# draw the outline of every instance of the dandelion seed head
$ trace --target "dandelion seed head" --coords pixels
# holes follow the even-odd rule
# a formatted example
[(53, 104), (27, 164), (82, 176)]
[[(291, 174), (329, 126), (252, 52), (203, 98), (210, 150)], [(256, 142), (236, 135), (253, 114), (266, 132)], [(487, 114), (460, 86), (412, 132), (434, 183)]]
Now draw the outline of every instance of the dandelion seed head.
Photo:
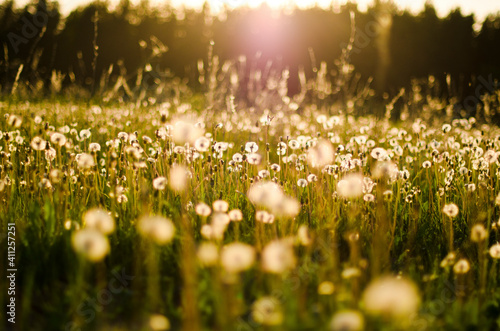
[(63, 174), (59, 169), (52, 169), (49, 174), (50, 178), (52, 182), (57, 184), (58, 183), (61, 181)]
[(297, 186), (300, 187), (304, 188), (305, 187), (308, 185), (308, 181), (305, 179), (302, 178), (297, 181)]
[(333, 283), (329, 281), (322, 281), (318, 287), (318, 294), (321, 295), (329, 295), (333, 294), (335, 287)]
[(373, 148), (370, 154), (375, 160), (384, 160), (387, 155), (388, 155), (386, 150), (385, 149), (380, 147)]
[(142, 216), (137, 223), (137, 227), (138, 231), (143, 237), (151, 240), (159, 245), (163, 245), (167, 244), (173, 240), (175, 233), (175, 228), (173, 222), (169, 219), (162, 216)]
[(300, 148), (300, 143), (296, 140), (290, 140), (288, 144), (288, 145), (292, 150), (296, 150), (296, 149)]
[(320, 140), (316, 145), (308, 150), (307, 159), (309, 164), (314, 168), (321, 168), (327, 165), (332, 163), (334, 159), (334, 150), (332, 145), (329, 141), (325, 140)]
[(217, 246), (213, 243), (211, 243), (205, 242), (199, 245), (197, 252), (197, 257), (200, 264), (207, 267), (214, 266), (218, 263), (219, 259), (219, 254)]
[(256, 153), (257, 152), (259, 148), (257, 144), (258, 143), (252, 142), (247, 142), (245, 145), (245, 151), (250, 154)]
[(420, 304), (420, 299), (416, 285), (410, 280), (403, 278), (398, 278), (391, 276), (385, 276), (371, 282), (364, 292), (362, 299), (366, 311), (371, 314), (390, 318), (395, 320), (408, 319), (416, 313)]
[(442, 127), (442, 129), (443, 133), (447, 133), (451, 131), (451, 127), (452, 128), (450, 124), (444, 124)]
[(262, 179), (270, 177), (270, 172), (268, 170), (264, 169), (258, 172), (258, 176)]
[(494, 259), (500, 259), (500, 243), (496, 243), (489, 248), (489, 252), (490, 256)]
[(106, 210), (99, 208), (92, 208), (84, 213), (83, 217), (83, 221), (86, 228), (92, 228), (97, 230), (106, 235), (111, 234), (115, 229), (115, 223), (113, 219)]
[(498, 158), (498, 153), (495, 151), (490, 149), (485, 153), (483, 157), (485, 161), (489, 164), (492, 164), (496, 162)]
[(194, 144), (197, 139), (203, 135), (203, 129), (186, 120), (179, 120), (173, 125), (172, 130), (172, 138), (176, 144), (183, 144), (187, 143)]
[(399, 175), (399, 170), (396, 164), (392, 162), (388, 161), (380, 162), (381, 161), (377, 162), (376, 163), (372, 171), (372, 177), (375, 179), (383, 179), (388, 180), (392, 182), (398, 179)]
[(222, 249), (220, 259), (221, 264), (225, 271), (229, 273), (238, 273), (247, 270), (253, 266), (255, 259), (255, 250), (252, 246), (242, 243), (235, 242), (224, 246)]
[(449, 203), (451, 204), (445, 204), (445, 206), (443, 208), (443, 213), (449, 217), (453, 218), (457, 216), (459, 212), (459, 209), (457, 205), (453, 203)]
[(270, 224), (274, 223), (274, 215), (271, 214), (266, 211), (262, 210), (257, 210), (256, 213), (255, 217), (256, 221), (261, 222), (265, 224)]
[(309, 183), (316, 182), (318, 179), (316, 175), (315, 174), (311, 174), (307, 176), (307, 180)]
[(359, 268), (355, 267), (351, 267), (347, 268), (346, 267), (343, 271), (342, 269), (341, 277), (344, 279), (348, 279), (357, 278), (361, 276), (361, 271)]
[(167, 178), (162, 176), (161, 176), (154, 179), (153, 180), (152, 185), (153, 183), (153, 188), (156, 190), (162, 191), (166, 189), (167, 183)]
[(92, 262), (97, 262), (102, 260), (109, 253), (110, 249), (109, 243), (107, 238), (99, 231), (95, 229), (91, 228), (85, 228), (74, 233), (72, 237), (72, 245), (75, 251), (83, 256), (87, 259)]
[(307, 226), (308, 225), (302, 225), (300, 226), (297, 233), (297, 239), (300, 244), (304, 246), (309, 246), (312, 242), (312, 240), (310, 236), (309, 230)]
[(90, 144), (89, 145), (89, 152), (94, 153), (95, 153), (101, 150), (101, 148), (100, 144), (96, 143), (92, 143)]
[(276, 240), (271, 242), (265, 246), (262, 252), (262, 269), (266, 272), (277, 274), (280, 274), (286, 271), (290, 270), (295, 267), (296, 260), (292, 245), (290, 241), (283, 239), (281, 240)]
[(45, 149), (46, 147), (46, 141), (41, 138), (37, 136), (32, 139), (31, 144), (30, 144), (33, 149), (33, 150), (40, 151)]
[(364, 330), (364, 320), (363, 316), (360, 312), (353, 310), (342, 310), (335, 314), (332, 319), (329, 326), (329, 331), (360, 331)]
[(225, 232), (229, 223), (230, 223), (230, 219), (228, 215), (222, 212), (214, 212), (211, 217), (211, 238), (214, 239), (218, 240), (222, 240)]
[(200, 234), (201, 232), (202, 237), (208, 240), (214, 239), (213, 238), (213, 231), (211, 225), (207, 224), (203, 224), (200, 229)]
[(455, 253), (453, 252), (449, 252), (446, 257), (441, 261), (440, 265), (442, 268), (446, 268), (450, 266), (454, 265), (456, 257)]
[(363, 200), (366, 202), (374, 202), (375, 200), (375, 196), (373, 194), (369, 193), (363, 196)]
[(253, 154), (247, 154), (247, 162), (252, 165), (259, 165), (261, 163), (262, 157), (262, 156), (256, 153), (251, 153)]
[(196, 214), (200, 215), (198, 216), (208, 217), (211, 213), (212, 211), (210, 207), (205, 203), (201, 202), (196, 205), (195, 210)]
[(22, 122), (22, 118), (19, 116), (12, 114), (13, 115), (9, 115), (7, 122), (9, 126), (10, 126), (16, 129), (21, 127)]
[(82, 154), (78, 154), (76, 157), (76, 160), (79, 168), (83, 170), (87, 170), (94, 167), (95, 165), (95, 161), (93, 156), (89, 154), (83, 153)]
[(273, 297), (266, 296), (268, 297), (262, 297), (256, 301), (252, 305), (252, 317), (254, 321), (260, 324), (265, 325), (273, 326), (282, 324), (284, 318), (282, 310), (278, 300)]
[(168, 318), (163, 315), (157, 314), (155, 314), (150, 316), (149, 321), (149, 325), (151, 329), (151, 330), (158, 331), (162, 331), (169, 330), (170, 328), (170, 322)]
[(168, 179), (169, 184), (172, 189), (173, 190), (177, 192), (183, 192), (186, 188), (188, 184), (188, 170), (184, 166), (178, 165), (173, 165), (170, 170), (169, 173), (169, 181)]
[(82, 140), (84, 140), (89, 139), (91, 135), (91, 131), (88, 129), (84, 129), (80, 131), (79, 135)]
[(476, 224), (472, 227), (471, 232), (471, 237), (470, 237), (473, 242), (480, 242), (486, 239), (488, 234), (483, 224)]
[(204, 152), (208, 151), (210, 147), (210, 142), (207, 138), (202, 136), (202, 137), (197, 138), (194, 143), (194, 146), (197, 151), (201, 153)]
[(263, 181), (252, 185), (248, 191), (247, 195), (251, 202), (257, 205), (264, 206), (271, 208), (275, 206), (283, 199), (284, 195), (283, 191), (279, 185), (273, 182), (269, 181)]
[(278, 164), (272, 164), (270, 167), (271, 170), (275, 172), (279, 172), (281, 169), (280, 165)]
[(232, 158), (233, 161), (237, 163), (241, 163), (243, 160), (243, 156), (239, 153), (235, 153)]
[(116, 200), (118, 200), (116, 201), (120, 204), (128, 202), (128, 199), (126, 195), (122, 194), (120, 195), (118, 195)]
[(243, 213), (238, 209), (234, 209), (230, 211), (229, 211), (228, 215), (230, 220), (234, 222), (238, 222), (243, 220)]
[(457, 261), (453, 267), (453, 270), (455, 274), (464, 274), (468, 272), (470, 270), (470, 266), (469, 262), (465, 259), (461, 259)]
[(229, 207), (229, 206), (228, 202), (224, 200), (217, 200), (213, 202), (212, 207), (214, 211), (215, 212), (226, 213)]
[(363, 195), (363, 176), (359, 174), (348, 174), (341, 180), (337, 184), (337, 193), (342, 197), (348, 199), (352, 199), (357, 198)]

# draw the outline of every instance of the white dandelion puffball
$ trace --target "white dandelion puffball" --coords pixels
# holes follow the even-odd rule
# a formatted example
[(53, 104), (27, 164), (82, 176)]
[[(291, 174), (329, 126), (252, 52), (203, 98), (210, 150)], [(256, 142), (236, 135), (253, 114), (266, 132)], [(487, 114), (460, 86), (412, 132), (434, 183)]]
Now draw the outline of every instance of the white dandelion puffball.
[(213, 202), (212, 207), (215, 212), (227, 212), (229, 206), (228, 202), (227, 202), (223, 200), (217, 200)]
[(372, 170), (372, 177), (375, 179), (387, 179), (393, 181), (394, 181), (398, 178), (399, 174), (399, 170), (397, 166), (397, 165), (392, 162), (388, 161), (377, 161)]
[(211, 234), (212, 238), (218, 240), (222, 240), (224, 236), (224, 234), (230, 221), (229, 217), (226, 213), (216, 212), (212, 214), (211, 219), (211, 224), (210, 224), (212, 232)]
[(181, 192), (185, 190), (187, 186), (188, 182), (188, 169), (183, 166), (177, 165), (173, 165), (169, 172), (169, 184), (172, 189), (173, 190), (177, 192)]
[(229, 210), (228, 215), (231, 221), (236, 222), (242, 221), (243, 219), (243, 213), (238, 209), (234, 209), (230, 211)]
[(162, 191), (165, 190), (167, 183), (167, 178), (162, 176), (158, 177), (153, 180), (153, 188), (156, 190)]
[(20, 128), (20, 127), (22, 123), (22, 118), (16, 115), (13, 114), (8, 117), (8, 125), (13, 127), (14, 128)]
[(31, 148), (32, 146), (33, 150), (40, 151), (45, 149), (46, 147), (46, 141), (41, 138), (37, 136), (36, 136), (32, 139), (31, 144)]
[(302, 188), (307, 186), (308, 185), (308, 181), (306, 179), (300, 178), (302, 179), (298, 179), (297, 184), (298, 187), (302, 187)]
[(257, 144), (258, 143), (252, 142), (247, 142), (245, 145), (245, 151), (249, 153), (255, 153), (257, 152), (259, 148)]
[(500, 243), (496, 243), (490, 247), (489, 252), (490, 256), (495, 259), (500, 259)]
[(297, 238), (300, 244), (304, 246), (307, 246), (311, 244), (312, 240), (307, 225), (304, 224), (300, 226), (297, 233)]
[(334, 150), (332, 145), (329, 141), (325, 140), (320, 140), (316, 145), (308, 150), (307, 159), (309, 164), (314, 168), (318, 168), (323, 167), (332, 163), (334, 159)]
[(217, 264), (219, 258), (219, 254), (217, 246), (213, 243), (203, 242), (198, 248), (197, 253), (197, 257), (200, 264), (204, 266), (213, 266)]
[(252, 308), (252, 317), (254, 321), (261, 324), (270, 326), (275, 325), (280, 325), (283, 321), (284, 316), (279, 302), (276, 298), (267, 296), (259, 299), (253, 303)]
[(149, 323), (151, 330), (158, 331), (162, 331), (169, 330), (170, 328), (170, 322), (166, 316), (158, 314), (155, 314), (150, 316)]
[(113, 219), (107, 211), (100, 208), (94, 208), (87, 211), (83, 216), (84, 224), (86, 228), (91, 228), (96, 229), (105, 235), (111, 234), (115, 229), (115, 223)]
[(236, 242), (227, 245), (223, 247), (220, 258), (220, 262), (225, 270), (230, 273), (238, 273), (246, 270), (252, 267), (254, 263), (255, 259), (255, 250), (252, 246), (245, 244)]
[(84, 153), (77, 155), (77, 158), (76, 158), (78, 166), (80, 169), (87, 170), (95, 166), (95, 163), (94, 158), (92, 155)]
[(258, 182), (252, 185), (248, 191), (247, 196), (252, 203), (260, 207), (264, 207), (270, 210), (273, 215), (294, 218), (300, 211), (300, 203), (294, 198), (286, 196), (280, 186), (274, 182), (270, 181), (261, 181), (263, 182)]
[(372, 157), (373, 158), (377, 160), (384, 160), (388, 154), (387, 155), (387, 151), (383, 148), (379, 147), (373, 148), (370, 154)]
[(271, 242), (265, 246), (262, 252), (262, 267), (264, 271), (271, 273), (279, 274), (292, 269), (295, 267), (296, 261), (295, 255), (293, 249), (292, 242), (285, 240), (276, 240)]
[(488, 235), (487, 231), (484, 226), (483, 224), (476, 224), (472, 227), (471, 232), (471, 241), (476, 242), (480, 242), (486, 239)]
[(453, 270), (455, 274), (464, 274), (468, 272), (470, 270), (470, 266), (469, 262), (465, 259), (461, 259), (457, 261), (453, 267)]
[(210, 140), (203, 136), (196, 139), (196, 140), (194, 144), (195, 149), (199, 152), (205, 152), (209, 150), (210, 146)]
[(203, 129), (193, 124), (188, 121), (180, 120), (175, 123), (172, 128), (172, 137), (175, 143), (179, 144), (183, 144), (187, 143), (194, 144), (198, 138), (203, 135)]
[(263, 181), (252, 185), (249, 190), (247, 195), (251, 202), (257, 205), (261, 206), (265, 206), (271, 208), (279, 203), (283, 199), (284, 195), (283, 191), (279, 185), (273, 182), (269, 181)]
[(337, 184), (337, 191), (339, 195), (345, 198), (350, 199), (357, 198), (363, 195), (363, 176), (359, 174), (348, 174), (341, 180)]
[(247, 162), (252, 165), (258, 165), (261, 163), (262, 157), (260, 154), (254, 153), (250, 153), (252, 154), (247, 154)]
[(89, 152), (94, 153), (95, 153), (101, 150), (101, 147), (99, 143), (90, 143), (89, 146)]
[(143, 237), (148, 238), (160, 245), (166, 244), (172, 241), (174, 237), (175, 233), (175, 228), (173, 222), (169, 219), (162, 216), (145, 216), (140, 219), (137, 224), (138, 231)]
[(370, 283), (363, 293), (363, 299), (364, 307), (368, 313), (375, 315), (397, 319), (407, 319), (417, 312), (420, 302), (418, 291), (416, 285), (410, 280), (403, 278), (398, 278), (391, 276), (385, 276)]
[(107, 237), (99, 231), (95, 229), (90, 228), (86, 228), (78, 231), (73, 234), (72, 241), (72, 245), (75, 251), (83, 256), (90, 261), (95, 262), (101, 261), (105, 256), (109, 253), (110, 249), (109, 243)]
[(449, 217), (453, 218), (457, 216), (459, 212), (459, 209), (457, 205), (453, 203), (449, 203), (451, 204), (446, 204), (443, 208), (443, 213)]
[(363, 316), (359, 311), (351, 310), (344, 310), (335, 314), (332, 319), (330, 323), (329, 331), (360, 331), (364, 330), (364, 320)]
[(206, 217), (210, 215), (212, 211), (210, 207), (206, 203), (202, 202), (201, 202), (196, 205), (195, 210), (196, 214), (200, 216)]

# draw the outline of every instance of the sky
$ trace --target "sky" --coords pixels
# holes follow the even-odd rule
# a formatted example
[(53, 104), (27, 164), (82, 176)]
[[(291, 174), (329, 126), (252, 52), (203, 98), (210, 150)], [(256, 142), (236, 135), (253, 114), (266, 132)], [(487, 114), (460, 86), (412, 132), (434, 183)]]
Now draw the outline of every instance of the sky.
[[(481, 21), (490, 13), (500, 12), (500, 0), (434, 0), (433, 3), (439, 15), (444, 17), (452, 8), (460, 7), (464, 14), (474, 13), (477, 19)], [(226, 3), (231, 7), (235, 7), (239, 5), (244, 5), (257, 6), (263, 2), (266, 2), (272, 6), (277, 6), (291, 3), (296, 4), (300, 7), (305, 7), (312, 6), (317, 3), (321, 6), (328, 7), (332, 0), (209, 0), (211, 7), (215, 9), (220, 8)], [(393, 0), (401, 8), (409, 9), (414, 12), (420, 11), (425, 4), (425, 0)], [(67, 14), (80, 5), (84, 5), (90, 2), (89, 0), (59, 0), (62, 12)], [(175, 6), (200, 7), (206, 0), (169, 0), (170, 3)], [(359, 9), (364, 10), (374, 0), (357, 0)], [(150, 4), (160, 4), (166, 0), (150, 0)], [(28, 0), (17, 0), (16, 3), (20, 6), (30, 1)], [(111, 3), (118, 3), (120, 0), (110, 0)], [(346, 1), (341, 0), (333, 0), (342, 3)], [(138, 2), (138, 0), (132, 0), (132, 2)]]

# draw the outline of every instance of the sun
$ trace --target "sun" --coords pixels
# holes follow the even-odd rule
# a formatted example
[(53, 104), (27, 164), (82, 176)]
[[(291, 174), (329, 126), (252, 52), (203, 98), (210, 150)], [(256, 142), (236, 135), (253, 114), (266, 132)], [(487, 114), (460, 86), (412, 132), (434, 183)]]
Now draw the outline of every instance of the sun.
[(264, 3), (268, 5), (269, 7), (274, 8), (279, 8), (284, 6), (291, 1), (283, 0), (275, 0), (277, 1), (269, 0), (224, 0), (228, 5), (236, 7), (244, 6), (248, 6), (252, 8), (257, 7)]
[(224, 3), (232, 7), (236, 7), (247, 6), (251, 8), (259, 7), (260, 5), (265, 4), (271, 8), (276, 9), (286, 7), (286, 6), (309, 7), (316, 5), (323, 7), (329, 6), (331, 4), (331, 0), (215, 0), (214, 2)]

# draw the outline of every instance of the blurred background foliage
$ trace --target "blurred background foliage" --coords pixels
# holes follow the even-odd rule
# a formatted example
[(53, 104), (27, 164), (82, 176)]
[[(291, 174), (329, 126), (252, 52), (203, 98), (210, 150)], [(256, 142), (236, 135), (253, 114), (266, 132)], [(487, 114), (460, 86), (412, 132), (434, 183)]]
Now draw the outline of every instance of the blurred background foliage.
[[(111, 10), (106, 2), (93, 2), (72, 12), (66, 18), (61, 14), (57, 2), (37, 1), (19, 9), (12, 0), (7, 0), (0, 6), (0, 78), (0, 83), (5, 94), (10, 91), (21, 66), (20, 80), (36, 82), (39, 89), (49, 88), (56, 72), (63, 87), (73, 83), (92, 91), (94, 84), (105, 78), (107, 84), (114, 85), (119, 76), (133, 82), (146, 71), (153, 72), (152, 79), (160, 79), (166, 76), (185, 78), (193, 89), (200, 86), (199, 75), (207, 66), (209, 43), (214, 42), (212, 53), (218, 56), (221, 62), (245, 55), (248, 62), (247, 75), (252, 65), (265, 72), (274, 68), (278, 71), (289, 68), (288, 95), (294, 95), (300, 88), (298, 72), (302, 69), (307, 77), (314, 76), (323, 61), (328, 65), (328, 70), (336, 71), (335, 60), (340, 58), (342, 50), (347, 45), (351, 31), (350, 11), (355, 13), (356, 33), (350, 60), (360, 78), (366, 80), (373, 76), (373, 87), (378, 95), (396, 96), (402, 87), (410, 87), (413, 79), (434, 76), (436, 88), (442, 93), (463, 98), (475, 94), (478, 77), (497, 79), (500, 74), (500, 17), (491, 15), (481, 24), (476, 22), (473, 16), (464, 16), (458, 9), (440, 19), (430, 3), (417, 15), (398, 10), (394, 5), (378, 2), (366, 12), (360, 12), (354, 3), (328, 9), (315, 8), (274, 11), (263, 5), (257, 9), (241, 8), (212, 15), (208, 4), (199, 10), (173, 8), (167, 4), (160, 7), (154, 7), (143, 1), (136, 5), (124, 0)], [(34, 28), (35, 36), (26, 36), (27, 24)], [(94, 60), (94, 46), (98, 47), (97, 56)]]

